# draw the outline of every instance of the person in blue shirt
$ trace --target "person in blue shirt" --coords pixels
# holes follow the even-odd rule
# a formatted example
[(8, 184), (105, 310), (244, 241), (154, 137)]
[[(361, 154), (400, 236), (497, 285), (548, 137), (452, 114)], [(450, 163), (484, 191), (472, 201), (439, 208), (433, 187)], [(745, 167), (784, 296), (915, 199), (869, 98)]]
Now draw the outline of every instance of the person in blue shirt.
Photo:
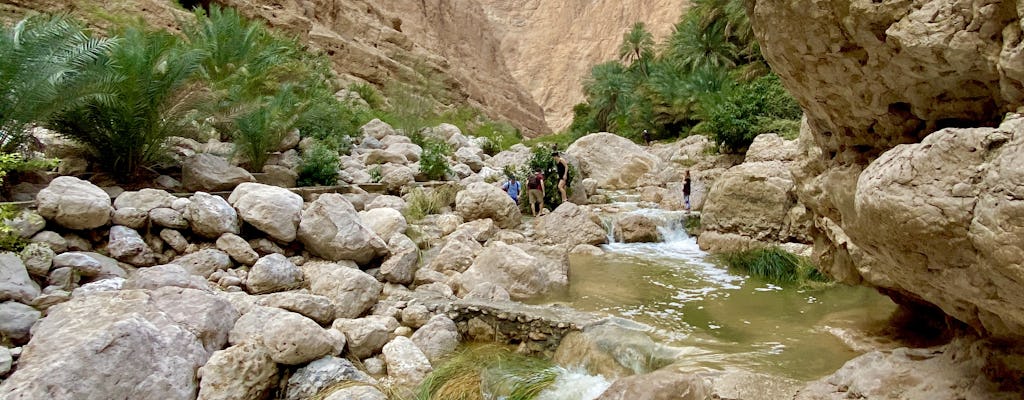
[(519, 199), (521, 191), (521, 184), (516, 179), (514, 175), (508, 175), (509, 180), (502, 185), (502, 189), (507, 193), (516, 204), (519, 204)]

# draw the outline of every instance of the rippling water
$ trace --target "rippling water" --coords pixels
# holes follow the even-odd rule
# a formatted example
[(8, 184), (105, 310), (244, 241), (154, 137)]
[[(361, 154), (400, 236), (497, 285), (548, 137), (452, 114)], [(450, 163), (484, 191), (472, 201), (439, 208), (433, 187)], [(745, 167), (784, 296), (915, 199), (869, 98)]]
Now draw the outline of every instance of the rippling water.
[[(737, 368), (805, 381), (816, 379), (833, 372), (857, 354), (830, 332), (836, 330), (864, 330), (882, 323), (895, 307), (888, 299), (867, 288), (840, 286), (822, 290), (805, 290), (781, 287), (731, 271), (715, 263), (680, 229), (673, 229), (670, 223), (663, 233), (667, 240), (663, 243), (625, 244), (617, 243), (603, 246), (607, 254), (598, 257), (574, 256), (570, 264), (570, 284), (569, 289), (542, 300), (567, 304), (578, 309), (624, 317), (650, 326), (650, 334), (657, 340), (684, 349), (685, 355), (678, 363), (698, 369), (726, 369)], [(658, 211), (638, 210), (630, 212), (654, 213), (668, 220), (675, 218), (672, 214)]]

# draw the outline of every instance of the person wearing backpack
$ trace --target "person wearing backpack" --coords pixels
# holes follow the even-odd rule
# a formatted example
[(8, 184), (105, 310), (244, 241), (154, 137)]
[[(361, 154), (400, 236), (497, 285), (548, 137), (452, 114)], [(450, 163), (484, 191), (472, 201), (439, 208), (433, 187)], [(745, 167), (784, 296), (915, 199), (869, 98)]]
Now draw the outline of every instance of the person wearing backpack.
[(517, 205), (519, 204), (519, 199), (521, 191), (521, 184), (516, 180), (515, 175), (508, 175), (509, 180), (502, 185), (502, 189), (508, 194)]
[(529, 199), (532, 213), (535, 218), (543, 208), (545, 194), (544, 183), (544, 175), (539, 171), (534, 171), (528, 178), (528, 184), (527, 186)]

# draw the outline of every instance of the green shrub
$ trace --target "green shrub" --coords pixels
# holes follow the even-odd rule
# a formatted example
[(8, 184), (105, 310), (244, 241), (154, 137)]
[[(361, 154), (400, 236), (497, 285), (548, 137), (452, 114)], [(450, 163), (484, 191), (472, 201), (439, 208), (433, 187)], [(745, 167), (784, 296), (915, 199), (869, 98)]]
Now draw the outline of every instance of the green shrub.
[(375, 166), (370, 168), (367, 171), (370, 176), (371, 182), (374, 183), (379, 183), (382, 178), (382, 168), (379, 164)]
[(374, 87), (368, 84), (362, 83), (357, 83), (349, 86), (348, 89), (359, 94), (362, 99), (367, 102), (371, 109), (380, 109), (384, 104), (384, 99)]
[(445, 208), (454, 204), (456, 195), (461, 188), (458, 184), (451, 183), (428, 189), (418, 187), (412, 190), (409, 194), (406, 207), (403, 213), (410, 222), (415, 222), (421, 220), (427, 215), (440, 213)]
[(420, 171), (426, 175), (429, 180), (442, 180), (446, 178), (451, 171), (448, 161), (447, 156), (451, 154), (451, 147), (447, 144), (438, 140), (428, 139), (425, 142), (420, 160)]
[(492, 156), (509, 148), (514, 145), (522, 142), (523, 138), (521, 132), (509, 123), (505, 122), (488, 121), (469, 131), (470, 135), (487, 139), (482, 147), (485, 153)]
[(302, 160), (299, 166), (298, 180), (297, 182), (299, 186), (328, 186), (337, 184), (339, 159), (337, 152), (329, 147), (319, 143), (317, 143), (309, 150), (304, 153)]
[(245, 158), (251, 171), (261, 171), (271, 153), (279, 147), (284, 137), (295, 124), (300, 114), (300, 101), (297, 96), (289, 87), (285, 86), (276, 95), (266, 97), (263, 101), (254, 104), (254, 108), (235, 117), (233, 138), (236, 145), (236, 151)]
[(7, 225), (6, 221), (14, 219), (20, 214), (20, 210), (11, 204), (0, 205), (0, 251), (20, 252), (29, 242), (17, 234), (11, 226)]
[(7, 152), (13, 151), (26, 140), (28, 124), (46, 122), (50, 116), (81, 103), (95, 93), (98, 87), (92, 84), (94, 71), (104, 67), (105, 56), (117, 43), (116, 39), (93, 38), (84, 33), (77, 22), (65, 16), (53, 16), (35, 15), (22, 20), (10, 28), (0, 27), (0, 103), (0, 150)]
[(358, 133), (360, 127), (371, 119), (369, 113), (353, 110), (332, 97), (322, 98), (312, 101), (309, 107), (300, 117), (296, 125), (303, 137), (311, 137), (340, 153), (347, 154), (350, 150), (352, 137)]
[(51, 124), (55, 130), (85, 146), (99, 166), (119, 179), (136, 179), (144, 168), (165, 159), (166, 155), (164, 144), (167, 137), (181, 134), (192, 126), (188, 123), (189, 114), (205, 99), (193, 79), (203, 57), (203, 52), (185, 47), (178, 37), (166, 32), (150, 32), (138, 27), (129, 27), (123, 33), (119, 45), (113, 48), (107, 61), (112, 66), (102, 70), (95, 79), (105, 85), (106, 92), (56, 115)]
[(26, 159), (21, 154), (15, 153), (0, 153), (0, 186), (3, 185), (8, 174), (32, 171), (45, 170), (50, 170), (57, 167), (59, 160), (55, 159)]
[(730, 267), (777, 284), (806, 284), (810, 282), (827, 282), (828, 280), (808, 259), (794, 255), (778, 247), (769, 247), (752, 250), (719, 254), (720, 259)]

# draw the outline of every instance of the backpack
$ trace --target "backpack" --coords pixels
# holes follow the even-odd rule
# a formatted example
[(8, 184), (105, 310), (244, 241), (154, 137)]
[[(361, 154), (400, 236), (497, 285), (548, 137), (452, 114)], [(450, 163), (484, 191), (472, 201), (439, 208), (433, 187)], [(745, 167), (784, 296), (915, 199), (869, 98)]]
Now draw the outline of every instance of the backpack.
[(540, 180), (541, 180), (541, 176), (538, 172), (537, 174), (530, 175), (528, 179), (528, 188), (531, 189), (540, 189), (541, 185)]

